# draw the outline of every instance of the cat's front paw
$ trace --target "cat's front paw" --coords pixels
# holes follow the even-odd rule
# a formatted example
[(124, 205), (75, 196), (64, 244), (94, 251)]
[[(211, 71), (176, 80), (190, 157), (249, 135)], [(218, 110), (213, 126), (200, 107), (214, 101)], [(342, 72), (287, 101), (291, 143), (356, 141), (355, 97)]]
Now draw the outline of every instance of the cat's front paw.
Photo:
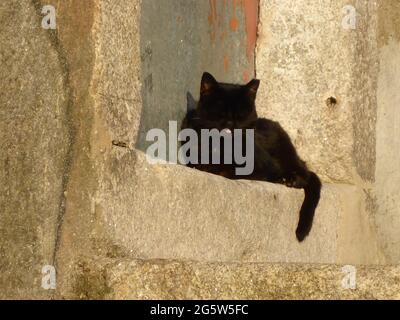
[(295, 179), (286, 177), (287, 178), (282, 178), (280, 181), (280, 183), (290, 188), (292, 188), (296, 186), (296, 181)]

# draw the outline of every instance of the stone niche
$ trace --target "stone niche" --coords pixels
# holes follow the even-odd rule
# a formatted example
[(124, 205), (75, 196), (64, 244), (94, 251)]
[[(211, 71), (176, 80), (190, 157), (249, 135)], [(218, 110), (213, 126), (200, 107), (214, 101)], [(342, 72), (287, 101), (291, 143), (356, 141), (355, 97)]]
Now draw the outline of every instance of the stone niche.
[[(371, 1), (355, 1), (358, 25), (355, 30), (342, 30), (344, 1), (252, 0), (236, 1), (160, 0), (33, 1), (16, 4), (10, 0), (3, 0), (0, 5), (1, 80), (7, 90), (0, 97), (0, 133), (5, 152), (1, 153), (0, 279), (1, 297), (34, 298), (49, 297), (78, 298), (107, 298), (121, 286), (118, 270), (125, 276), (157, 270), (166, 270), (159, 260), (184, 261), (175, 270), (216, 270), (237, 264), (238, 279), (244, 279), (254, 263), (266, 265), (255, 269), (268, 273), (268, 263), (280, 263), (278, 269), (293, 274), (306, 268), (284, 263), (326, 263), (332, 266), (316, 271), (328, 278), (335, 264), (378, 264), (399, 262), (398, 233), (397, 159), (398, 117), (395, 109), (399, 102), (398, 89), (399, 6), (396, 0), (374, 5)], [(297, 243), (294, 232), (303, 195), (301, 191), (263, 182), (231, 181), (180, 166), (150, 165), (145, 159), (146, 133), (151, 128), (167, 129), (170, 120), (180, 121), (185, 113), (187, 91), (197, 98), (201, 73), (206, 70), (213, 73), (219, 81), (244, 83), (256, 75), (262, 83), (258, 97), (259, 114), (279, 121), (292, 137), (301, 155), (323, 179), (324, 186), (312, 233), (305, 243)], [(55, 5), (57, 12), (57, 30), (41, 29), (41, 7), (46, 4)], [(42, 268), (53, 264), (57, 270), (57, 290), (49, 293), (41, 288)]]

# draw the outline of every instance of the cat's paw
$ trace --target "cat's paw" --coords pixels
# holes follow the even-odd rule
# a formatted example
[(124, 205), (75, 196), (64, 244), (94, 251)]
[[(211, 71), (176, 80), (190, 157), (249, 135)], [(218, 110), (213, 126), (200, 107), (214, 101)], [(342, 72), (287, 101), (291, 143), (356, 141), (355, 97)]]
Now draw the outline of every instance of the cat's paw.
[(282, 178), (280, 181), (280, 183), (290, 188), (296, 187), (296, 182), (295, 178), (291, 177), (285, 177), (287, 178)]

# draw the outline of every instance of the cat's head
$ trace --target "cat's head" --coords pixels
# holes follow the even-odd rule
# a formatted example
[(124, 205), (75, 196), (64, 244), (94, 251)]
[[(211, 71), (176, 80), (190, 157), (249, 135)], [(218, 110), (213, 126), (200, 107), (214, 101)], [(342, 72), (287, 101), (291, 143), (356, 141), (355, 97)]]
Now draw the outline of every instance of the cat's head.
[(220, 83), (210, 74), (206, 72), (202, 76), (200, 92), (200, 99), (198, 105), (198, 113), (205, 127), (210, 129), (215, 128), (219, 130), (232, 129), (247, 128), (253, 121), (257, 119), (257, 115), (255, 105), (256, 94), (259, 86), (259, 80), (253, 79), (248, 84), (243, 85)]

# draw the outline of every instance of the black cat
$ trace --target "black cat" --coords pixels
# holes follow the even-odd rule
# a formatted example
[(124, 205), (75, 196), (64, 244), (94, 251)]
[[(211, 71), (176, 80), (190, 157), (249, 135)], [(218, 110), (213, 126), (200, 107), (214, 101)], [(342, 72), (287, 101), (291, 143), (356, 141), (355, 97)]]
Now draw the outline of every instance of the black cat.
[[(234, 162), (230, 164), (187, 164), (191, 167), (204, 171), (223, 176), (230, 179), (246, 179), (266, 181), (284, 184), (289, 187), (304, 189), (305, 193), (305, 198), (301, 208), (296, 234), (298, 241), (302, 242), (311, 230), (315, 211), (320, 199), (321, 183), (317, 175), (309, 170), (304, 162), (299, 157), (288, 135), (278, 122), (262, 118), (258, 118), (255, 106), (256, 95), (259, 85), (259, 80), (254, 79), (245, 85), (218, 83), (210, 73), (204, 73), (201, 82), (200, 99), (195, 108), (189, 108), (182, 124), (182, 129), (194, 129), (199, 135), (201, 129), (216, 129), (223, 131), (232, 132), (236, 129), (254, 129), (254, 169), (251, 175), (245, 176), (237, 175), (235, 169), (240, 166)], [(220, 153), (223, 155), (222, 145)], [(193, 100), (189, 101), (193, 105)]]

